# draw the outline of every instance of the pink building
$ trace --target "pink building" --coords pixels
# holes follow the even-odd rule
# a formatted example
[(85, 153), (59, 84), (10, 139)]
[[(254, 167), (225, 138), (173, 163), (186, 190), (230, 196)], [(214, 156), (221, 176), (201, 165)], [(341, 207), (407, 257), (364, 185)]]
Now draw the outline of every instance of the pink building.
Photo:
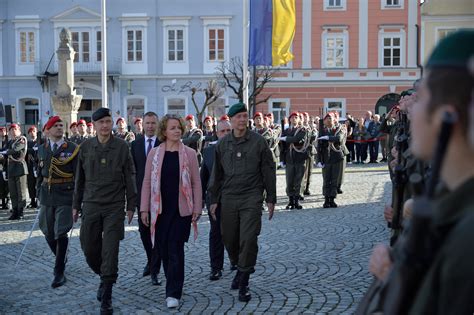
[[(382, 96), (392, 93), (398, 93), (411, 87), (414, 81), (420, 77), (419, 56), (419, 46), (420, 5), (418, 0), (296, 0), (297, 22), (293, 50), (295, 57), (291, 64), (279, 71), (275, 80), (268, 84), (264, 91), (264, 96), (272, 95), (267, 104), (260, 104), (256, 110), (274, 113), (276, 119), (292, 111), (305, 111), (313, 115), (318, 115), (329, 110), (338, 110), (343, 118), (349, 113), (356, 117), (362, 116), (366, 110), (375, 111), (377, 103)], [(387, 110), (380, 102), (377, 111), (382, 114)]]

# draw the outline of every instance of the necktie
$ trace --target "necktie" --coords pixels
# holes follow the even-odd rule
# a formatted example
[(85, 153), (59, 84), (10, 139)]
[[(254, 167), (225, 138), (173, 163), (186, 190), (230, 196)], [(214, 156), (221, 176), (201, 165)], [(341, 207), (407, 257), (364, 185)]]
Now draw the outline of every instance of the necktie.
[(58, 144), (56, 143), (54, 143), (53, 146), (53, 153), (55, 153), (56, 152), (58, 148)]
[(152, 148), (152, 140), (151, 138), (146, 141), (148, 141), (148, 145), (146, 151), (146, 153), (147, 157)]

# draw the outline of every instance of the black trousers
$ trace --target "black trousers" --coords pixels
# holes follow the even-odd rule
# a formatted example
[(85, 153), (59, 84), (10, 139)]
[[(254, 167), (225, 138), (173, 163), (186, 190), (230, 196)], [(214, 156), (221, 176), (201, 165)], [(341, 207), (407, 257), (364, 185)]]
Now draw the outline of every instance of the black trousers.
[(149, 265), (151, 274), (159, 274), (161, 265), (161, 256), (159, 247), (159, 243), (155, 241), (155, 248), (152, 247), (150, 227), (145, 226), (142, 222), (140, 217), (138, 221), (140, 237), (147, 256), (147, 264)]
[[(185, 259), (184, 252), (184, 241), (165, 240), (159, 243), (159, 244), (163, 266), (166, 278), (166, 297), (172, 297), (177, 299), (181, 299), (182, 295), (183, 288), (184, 282), (184, 263)], [(155, 239), (155, 244), (159, 240)], [(155, 236), (159, 234), (156, 232)]]
[(220, 203), (216, 210), (216, 222), (211, 217), (210, 220), (209, 247), (209, 251), (211, 270), (222, 270), (224, 262), (224, 245), (222, 240), (221, 229), (221, 208)]
[(36, 188), (36, 178), (34, 175), (33, 170), (31, 170), (31, 174), (29, 169), (29, 173), (27, 176), (27, 182), (29, 198), (31, 199), (31, 202), (33, 205), (37, 203), (35, 201), (37, 195)]
[(369, 150), (370, 156), (370, 161), (376, 161), (378, 157), (379, 149), (379, 141), (372, 141), (368, 143)]
[(349, 152), (350, 153), (346, 156), (347, 162), (351, 162), (356, 160), (355, 151), (355, 143), (353, 142), (348, 142), (347, 141), (346, 146)]

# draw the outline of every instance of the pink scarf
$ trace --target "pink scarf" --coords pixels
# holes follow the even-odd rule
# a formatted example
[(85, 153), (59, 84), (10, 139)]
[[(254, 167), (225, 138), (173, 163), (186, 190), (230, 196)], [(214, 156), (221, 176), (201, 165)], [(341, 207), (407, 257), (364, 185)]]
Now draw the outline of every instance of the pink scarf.
[[(151, 200), (150, 205), (151, 223), (150, 228), (152, 244), (154, 247), (156, 224), (158, 216), (161, 212), (161, 170), (165, 149), (165, 144), (163, 143), (158, 148), (152, 162), (151, 187)], [(189, 209), (193, 209), (193, 192), (191, 182), (191, 177), (189, 169), (189, 160), (185, 150), (184, 144), (180, 143), (179, 148), (180, 179), (179, 189), (181, 194), (185, 197), (186, 203)], [(197, 225), (193, 221), (194, 235), (195, 240), (197, 237)]]

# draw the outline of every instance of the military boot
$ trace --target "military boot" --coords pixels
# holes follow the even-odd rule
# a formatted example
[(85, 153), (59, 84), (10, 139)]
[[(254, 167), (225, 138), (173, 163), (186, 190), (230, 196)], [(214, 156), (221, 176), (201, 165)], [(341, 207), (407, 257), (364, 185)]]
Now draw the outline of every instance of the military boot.
[(300, 205), (299, 200), (301, 199), (297, 196), (296, 198), (295, 196), (294, 208), (300, 210), (304, 208)]
[(334, 199), (336, 198), (332, 197), (330, 198), (329, 199), (330, 207), (332, 208), (336, 208), (339, 206), (335, 203)]
[(8, 208), (8, 199), (6, 198), (2, 198), (1, 202), (2, 201), (1, 209), (3, 210), (7, 210)]
[(325, 201), (323, 205), (324, 208), (329, 208), (331, 207), (329, 197), (325, 196)]
[(24, 211), (23, 207), (19, 207), (18, 210), (18, 219), (22, 219), (24, 215)]
[(18, 212), (18, 208), (13, 208), (11, 216), (7, 219), (10, 220), (18, 220), (20, 218)]
[(50, 241), (46, 239), (47, 243), (54, 255), (56, 255), (57, 245), (57, 240)]
[(294, 209), (294, 197), (290, 196), (289, 198), (289, 202), (287, 206), (286, 205), (286, 209)]
[(56, 259), (54, 270), (54, 278), (52, 284), (51, 283), (52, 288), (56, 288), (61, 286), (65, 284), (66, 278), (64, 274), (65, 268), (65, 261), (68, 244), (68, 237), (62, 237), (57, 240)]
[(104, 288), (104, 284), (101, 280), (101, 282), (97, 291), (97, 295), (96, 297), (99, 302), (101, 302), (102, 298), (102, 296)]
[(232, 279), (231, 290), (235, 290), (239, 289), (240, 278), (241, 276), (241, 272), (238, 270), (233, 280)]
[(104, 283), (103, 285), (103, 289), (101, 299), (101, 304), (100, 313), (103, 315), (109, 314), (113, 314), (112, 299), (112, 291), (113, 283)]
[(248, 284), (249, 286), (249, 280), (250, 274), (246, 272), (245, 272), (241, 274), (241, 277), (239, 285), (239, 298), (238, 296), (239, 301), (244, 302), (249, 302), (251, 299), (251, 293), (250, 295)]

